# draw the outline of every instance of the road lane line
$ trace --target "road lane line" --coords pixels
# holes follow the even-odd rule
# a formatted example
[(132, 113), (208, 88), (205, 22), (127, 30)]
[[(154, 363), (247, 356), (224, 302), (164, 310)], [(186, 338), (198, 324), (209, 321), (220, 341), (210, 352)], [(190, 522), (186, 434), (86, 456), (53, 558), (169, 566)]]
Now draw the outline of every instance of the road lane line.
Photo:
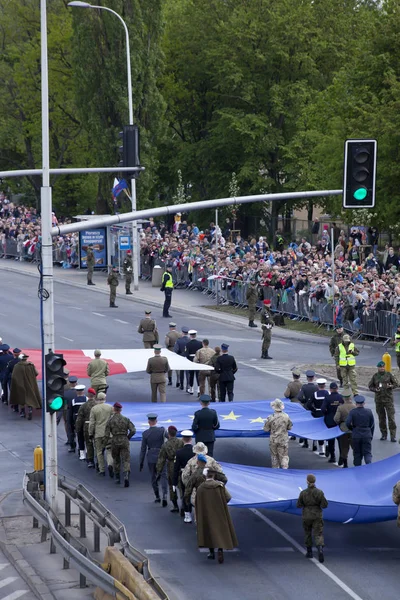
[(146, 549), (145, 548), (144, 553), (150, 555), (157, 555), (175, 553), (181, 553), (179, 554), (187, 553), (187, 550), (183, 549)]
[(61, 336), (61, 338), (71, 342), (75, 341), (73, 339), (63, 336)]
[(18, 578), (16, 577), (9, 577), (1, 581), (0, 582), (0, 588), (6, 587), (8, 585), (16, 581), (17, 581)]
[(9, 566), (9, 564), (7, 563), (3, 563), (5, 564), (0, 564), (0, 571), (5, 568)]
[(18, 590), (4, 597), (2, 600), (16, 600), (21, 597), (28, 593), (28, 590)]
[[(360, 596), (349, 587), (338, 577), (323, 564), (319, 563), (315, 558), (311, 559), (307, 559), (310, 561), (354, 600), (363, 600)], [(267, 517), (258, 510), (250, 507), (250, 511), (266, 523), (290, 543), (304, 556), (304, 548), (294, 539), (287, 533)]]
[(122, 324), (125, 324), (130, 325), (128, 324), (130, 323), (123, 320), (119, 319), (115, 319), (113, 320)]
[(67, 308), (77, 310), (83, 310), (81, 307), (71, 306)]
[(105, 315), (100, 313), (94, 312), (91, 313), (97, 316), (104, 317), (105, 317)]

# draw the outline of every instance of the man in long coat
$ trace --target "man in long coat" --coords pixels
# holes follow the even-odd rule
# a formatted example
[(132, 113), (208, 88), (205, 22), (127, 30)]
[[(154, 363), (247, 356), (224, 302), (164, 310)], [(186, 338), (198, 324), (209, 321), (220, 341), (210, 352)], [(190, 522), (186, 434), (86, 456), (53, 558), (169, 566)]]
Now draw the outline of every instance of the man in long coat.
[(197, 535), (198, 547), (209, 547), (208, 559), (215, 559), (214, 549), (218, 548), (218, 562), (223, 564), (224, 560), (223, 549), (230, 550), (238, 546), (238, 542), (227, 504), (231, 498), (223, 483), (214, 479), (216, 472), (212, 469), (208, 469), (205, 482), (199, 486), (196, 496), (196, 503)]
[(28, 406), (28, 420), (32, 420), (32, 409), (42, 409), (42, 401), (36, 379), (38, 372), (32, 362), (27, 361), (28, 355), (22, 354), (20, 362), (15, 365), (12, 373), (10, 395), (10, 404), (21, 406), (20, 416), (25, 418), (25, 406)]

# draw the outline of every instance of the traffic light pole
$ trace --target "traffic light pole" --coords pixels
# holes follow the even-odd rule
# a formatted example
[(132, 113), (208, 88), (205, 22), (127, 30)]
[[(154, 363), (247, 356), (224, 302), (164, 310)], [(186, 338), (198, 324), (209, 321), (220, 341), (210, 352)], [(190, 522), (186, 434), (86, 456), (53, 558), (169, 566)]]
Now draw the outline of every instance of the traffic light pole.
[[(42, 176), (41, 199), (41, 224), (42, 230), (41, 267), (42, 283), (41, 287), (42, 321), (41, 325), (43, 350), (45, 354), (54, 349), (54, 323), (52, 237), (52, 190), (50, 186), (49, 131), (48, 71), (47, 28), (46, 0), (40, 0), (41, 18), (41, 92), (42, 114)], [(52, 415), (46, 411), (46, 386), (42, 386), (44, 390), (43, 396), (44, 430), (43, 434), (45, 446), (44, 451), (45, 498), (50, 506), (55, 510), (58, 485), (57, 433), (56, 414)]]

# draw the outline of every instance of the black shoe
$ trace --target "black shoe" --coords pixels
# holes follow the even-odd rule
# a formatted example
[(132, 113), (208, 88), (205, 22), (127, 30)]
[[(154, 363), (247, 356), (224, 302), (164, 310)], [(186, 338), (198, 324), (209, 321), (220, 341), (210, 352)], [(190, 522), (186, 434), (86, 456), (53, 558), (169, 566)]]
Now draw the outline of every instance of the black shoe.
[(130, 291), (126, 291), (126, 295), (133, 295), (131, 291), (129, 290)]
[(323, 548), (322, 546), (318, 546), (318, 559), (320, 563), (324, 563), (324, 557)]
[(338, 466), (342, 466), (344, 463), (344, 459), (341, 457), (340, 457), (338, 462)]
[(164, 498), (163, 497), (162, 503), (162, 507), (167, 507), (168, 503), (166, 499)]
[(180, 390), (184, 390), (184, 386), (182, 385), (178, 386), (180, 387)]
[(176, 384), (176, 388), (179, 388), (180, 386), (180, 382), (177, 382)]
[(154, 501), (156, 503), (160, 503), (161, 501), (160, 497), (158, 496), (157, 495)]
[(121, 473), (116, 473), (115, 476), (115, 482), (116, 484), (120, 484), (121, 483), (120, 474)]
[(296, 436), (290, 436), (290, 440), (296, 440)]
[(213, 552), (209, 552), (207, 556), (207, 559), (214, 560), (215, 560), (215, 553)]
[(180, 517), (184, 518), (185, 516), (185, 512), (183, 508), (181, 508), (180, 511)]
[(180, 511), (179, 507), (177, 506), (179, 505), (174, 505), (174, 507), (169, 511), (172, 513), (179, 513)]
[(335, 463), (336, 461), (335, 455), (331, 455), (331, 456), (328, 461), (328, 463)]
[(256, 328), (257, 326), (252, 319), (251, 321), (250, 319), (248, 326), (252, 328)]
[(118, 308), (118, 306), (114, 304), (110, 304), (110, 307), (113, 308)]
[(397, 442), (396, 441), (396, 437), (392, 436), (390, 441), (393, 443)]
[(63, 445), (68, 446), (71, 444), (68, 442), (69, 441), (65, 442), (65, 444)]
[(306, 441), (302, 444), (302, 448), (309, 448), (309, 446), (308, 441)]
[(347, 459), (343, 459), (343, 468), (348, 468), (348, 461)]
[(313, 558), (312, 548), (311, 547), (307, 547), (307, 551), (305, 557), (308, 558)]
[(168, 382), (168, 386), (172, 386), (172, 379), (169, 379)]
[(101, 472), (99, 470), (99, 475), (105, 477), (105, 471)]
[(172, 318), (172, 315), (168, 314), (167, 315), (166, 314), (167, 318)]
[(68, 449), (68, 453), (75, 453), (75, 449), (76, 448), (72, 447)]
[(273, 357), (269, 356), (268, 352), (265, 357), (267, 359), (273, 359)]
[(314, 452), (318, 451), (317, 450), (317, 446), (315, 445), (313, 445), (312, 450)]
[(381, 438), (379, 439), (382, 441), (386, 441), (387, 439), (387, 434), (382, 434)]
[(95, 286), (93, 285), (96, 285), (92, 282), (88, 282), (87, 285)]
[(90, 468), (94, 468), (95, 466), (94, 462), (89, 461), (87, 464), (87, 467)]
[(112, 465), (109, 465), (108, 467), (108, 471), (110, 478), (113, 478), (114, 476), (114, 470)]

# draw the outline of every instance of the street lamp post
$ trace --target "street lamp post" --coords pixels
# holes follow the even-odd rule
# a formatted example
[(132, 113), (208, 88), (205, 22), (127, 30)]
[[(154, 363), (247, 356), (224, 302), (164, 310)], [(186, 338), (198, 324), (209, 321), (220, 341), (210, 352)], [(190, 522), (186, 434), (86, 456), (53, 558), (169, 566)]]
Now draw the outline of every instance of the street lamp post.
[[(128, 99), (129, 117), (129, 125), (133, 125), (133, 107), (132, 90), (131, 67), (130, 47), (129, 32), (125, 21), (118, 13), (108, 7), (93, 5), (89, 3), (78, 0), (75, 0), (68, 3), (68, 6), (73, 7), (96, 9), (104, 10), (111, 13), (117, 17), (124, 27), (126, 40), (126, 47)], [(134, 267), (134, 290), (139, 290), (139, 271), (140, 265), (138, 249), (137, 222), (133, 220), (131, 233), (132, 241), (132, 256)], [(137, 210), (136, 195), (136, 182), (135, 178), (131, 178), (131, 194), (132, 212)]]

